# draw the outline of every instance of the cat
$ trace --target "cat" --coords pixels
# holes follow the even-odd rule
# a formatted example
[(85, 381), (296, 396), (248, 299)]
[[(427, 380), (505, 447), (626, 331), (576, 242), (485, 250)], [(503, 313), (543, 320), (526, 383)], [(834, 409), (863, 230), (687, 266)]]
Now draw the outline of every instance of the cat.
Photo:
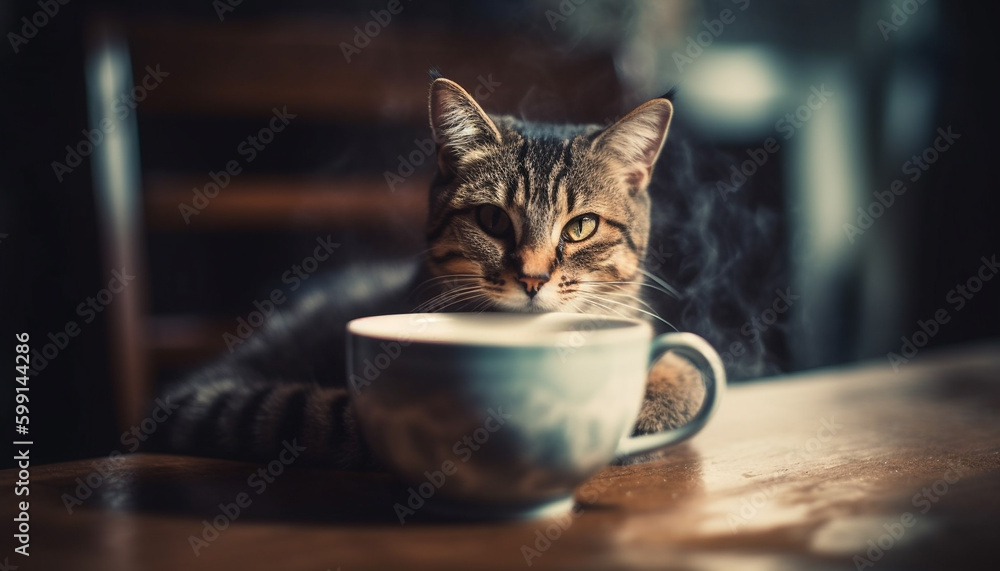
[[(503, 115), (490, 115), (458, 84), (439, 76), (431, 84), (429, 96), (430, 127), (437, 146), (437, 172), (430, 189), (424, 260), (414, 264), (371, 265), (334, 274), (287, 311), (279, 312), (232, 353), (197, 371), (162, 394), (179, 407), (156, 433), (150, 449), (174, 453), (256, 461), (273, 460), (286, 442), (296, 442), (308, 463), (353, 470), (377, 468), (356, 425), (345, 380), (345, 323), (366, 315), (428, 311), (584, 312), (646, 318), (652, 312), (643, 298), (644, 263), (650, 231), (649, 183), (673, 118), (673, 105), (667, 97), (650, 100), (609, 126), (538, 124)], [(701, 374), (683, 359), (668, 352), (650, 370), (644, 404), (634, 430), (638, 435), (681, 425), (696, 413), (704, 394)]]

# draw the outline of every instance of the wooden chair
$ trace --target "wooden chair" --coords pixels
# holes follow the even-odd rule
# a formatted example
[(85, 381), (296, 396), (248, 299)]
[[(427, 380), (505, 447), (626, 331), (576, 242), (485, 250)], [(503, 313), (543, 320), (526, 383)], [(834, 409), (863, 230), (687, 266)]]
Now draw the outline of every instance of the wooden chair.
[[(553, 120), (602, 121), (616, 114), (621, 96), (610, 54), (562, 52), (491, 32), (443, 30), (430, 25), (388, 26), (348, 62), (342, 44), (354, 41), (356, 22), (321, 19), (298, 19), (263, 22), (214, 22), (126, 20), (95, 20), (90, 36), (87, 74), (92, 125), (109, 116), (115, 123), (114, 144), (104, 144), (94, 153), (95, 183), (105, 234), (105, 258), (108, 268), (135, 267), (140, 277), (110, 314), (118, 419), (123, 429), (143, 419), (159, 371), (195, 363), (223, 350), (222, 334), (232, 321), (197, 312), (157, 313), (149, 308), (149, 271), (159, 260), (147, 258), (150, 237), (203, 232), (278, 232), (288, 230), (349, 230), (376, 242), (385, 242), (387, 224), (396, 235), (420, 236), (432, 161), (389, 191), (384, 168), (318, 175), (245, 173), (235, 177), (189, 225), (177, 210), (210, 180), (194, 166), (161, 173), (145, 168), (151, 158), (140, 151), (137, 117), (201, 117), (266, 122), (277, 105), (297, 114), (296, 123), (341, 124), (363, 129), (373, 125), (422, 129), (426, 122), (427, 69), (438, 67), (482, 98), (488, 110), (526, 112), (526, 101)], [(115, 113), (115, 100), (151, 73), (146, 66), (168, 73), (123, 119)], [(413, 151), (412, 138), (401, 138), (398, 153)], [(477, 53), (469, 53), (468, 45), (483, 46)], [(395, 166), (393, 153), (383, 163)]]

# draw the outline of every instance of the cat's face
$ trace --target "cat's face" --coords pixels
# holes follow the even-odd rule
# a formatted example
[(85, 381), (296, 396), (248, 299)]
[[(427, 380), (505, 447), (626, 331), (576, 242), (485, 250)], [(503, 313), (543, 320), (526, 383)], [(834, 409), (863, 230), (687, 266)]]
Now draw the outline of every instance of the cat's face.
[(557, 311), (634, 314), (649, 230), (650, 206), (646, 186), (666, 135), (672, 111), (671, 103), (662, 99), (650, 101), (610, 127), (533, 125), (503, 116), (490, 118), (459, 85), (440, 78), (431, 86), (431, 124), (438, 147), (438, 176), (431, 190), (428, 230), (428, 266), (441, 293), (436, 309), (466, 308), (529, 312)]

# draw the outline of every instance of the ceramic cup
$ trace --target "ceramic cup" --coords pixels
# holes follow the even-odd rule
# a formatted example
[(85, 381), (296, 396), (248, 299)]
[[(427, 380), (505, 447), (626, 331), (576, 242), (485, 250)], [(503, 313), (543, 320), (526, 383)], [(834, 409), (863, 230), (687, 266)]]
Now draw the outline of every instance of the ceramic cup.
[[(514, 314), (507, 313), (386, 315), (358, 319), (348, 323), (348, 371), (352, 402), (364, 437), (377, 460), (410, 486), (405, 509), (414, 510), (427, 506), (436, 511), (463, 516), (492, 518), (547, 516), (572, 509), (574, 488), (615, 459), (645, 453), (678, 443), (701, 430), (717, 407), (726, 382), (719, 354), (703, 339), (690, 333), (668, 333), (654, 338), (652, 326), (642, 321), (609, 316), (568, 313)], [(707, 394), (700, 410), (687, 425), (659, 433), (630, 437), (643, 400), (646, 380), (651, 363), (669, 349), (683, 355), (702, 371)]]

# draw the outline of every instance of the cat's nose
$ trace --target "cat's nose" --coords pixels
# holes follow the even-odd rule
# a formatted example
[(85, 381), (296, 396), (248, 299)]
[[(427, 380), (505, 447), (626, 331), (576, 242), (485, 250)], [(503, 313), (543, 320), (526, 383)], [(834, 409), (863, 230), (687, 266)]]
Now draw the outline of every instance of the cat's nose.
[(524, 287), (526, 292), (530, 298), (533, 298), (544, 284), (548, 282), (550, 277), (549, 274), (540, 274), (536, 275), (524, 275), (519, 277), (518, 279)]

